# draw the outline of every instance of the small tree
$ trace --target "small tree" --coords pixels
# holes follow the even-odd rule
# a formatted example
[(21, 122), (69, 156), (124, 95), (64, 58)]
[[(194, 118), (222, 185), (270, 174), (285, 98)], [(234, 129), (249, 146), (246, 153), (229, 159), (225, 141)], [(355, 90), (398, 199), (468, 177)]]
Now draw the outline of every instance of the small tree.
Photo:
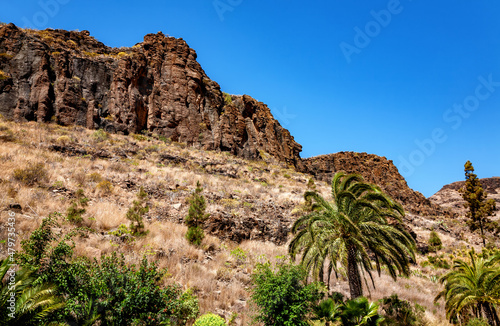
[(495, 208), (495, 202), (493, 199), (487, 200), (487, 194), (483, 189), (481, 183), (474, 172), (473, 164), (468, 160), (464, 166), (466, 180), (464, 187), (459, 190), (465, 202), (464, 207), (468, 209), (466, 216), (470, 219), (467, 223), (471, 231), (473, 232), (479, 229), (480, 230), (483, 243), (483, 246), (486, 246), (486, 242), (484, 234), (485, 227), (488, 230), (493, 223), (487, 217), (492, 215)]
[(89, 204), (88, 203), (89, 199), (85, 197), (84, 193), (82, 189), (78, 189), (75, 195), (76, 199), (72, 202), (71, 206), (67, 209), (67, 220), (71, 222), (76, 224), (80, 224), (83, 220), (82, 214), (83, 215), (86, 211), (85, 207)]
[(205, 199), (201, 193), (203, 190), (198, 180), (197, 186), (194, 192), (190, 197), (188, 201), (190, 205), (188, 212), (188, 214), (185, 219), (185, 223), (188, 227), (188, 230), (186, 234), (186, 239), (192, 244), (196, 245), (200, 245), (204, 237), (204, 232), (202, 227), (204, 222), (210, 215), (205, 213), (206, 208), (206, 204)]
[(441, 249), (442, 249), (442, 242), (437, 232), (435, 231), (431, 231), (430, 236), (428, 242), (428, 248), (429, 252), (436, 252)]
[(126, 218), (131, 221), (130, 226), (131, 233), (134, 235), (143, 235), (148, 234), (144, 227), (143, 216), (149, 211), (149, 207), (145, 203), (147, 198), (147, 194), (142, 187), (141, 187), (137, 195), (137, 200), (133, 200), (133, 206), (127, 211)]
[(305, 284), (307, 273), (302, 266), (298, 266), (291, 264), (282, 263), (278, 264), (276, 269), (273, 269), (269, 263), (264, 264), (258, 264), (252, 277), (254, 285), (251, 296), (253, 303), (257, 306), (259, 311), (255, 318), (257, 321), (262, 322), (267, 326), (305, 326), (309, 325), (306, 320), (308, 314), (312, 312), (315, 302), (322, 298), (321, 287), (318, 283)]

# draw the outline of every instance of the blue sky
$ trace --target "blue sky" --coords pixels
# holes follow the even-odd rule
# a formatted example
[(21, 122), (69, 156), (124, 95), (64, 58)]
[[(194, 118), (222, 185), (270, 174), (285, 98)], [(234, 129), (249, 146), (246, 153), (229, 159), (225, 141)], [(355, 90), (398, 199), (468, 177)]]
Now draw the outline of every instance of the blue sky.
[(208, 76), (219, 83), (223, 91), (234, 94), (247, 94), (269, 105), (273, 114), (303, 147), (302, 157), (345, 151), (369, 152), (392, 159), (412, 188), (429, 197), (445, 184), (464, 179), (463, 164), (470, 159), (480, 177), (500, 176), (500, 2), (496, 0), (473, 1), (457, 0), (425, 1), (421, 0), (322, 1), (246, 0), (123, 1), (65, 0), (12, 1), (1, 0), (0, 21), (11, 22), (22, 27), (89, 30), (92, 36), (110, 46), (130, 46), (142, 41), (145, 34), (159, 32), (185, 39), (198, 54), (198, 59)]

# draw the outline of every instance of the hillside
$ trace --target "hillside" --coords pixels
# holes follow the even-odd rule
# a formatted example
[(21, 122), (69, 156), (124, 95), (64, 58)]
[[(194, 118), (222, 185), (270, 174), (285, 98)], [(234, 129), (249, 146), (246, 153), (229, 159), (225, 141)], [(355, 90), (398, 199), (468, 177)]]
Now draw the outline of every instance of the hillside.
[(421, 194), (410, 189), (392, 162), (383, 157), (362, 153), (344, 152), (302, 160), (300, 156), (302, 146), (296, 142), (288, 130), (282, 127), (265, 104), (246, 95), (240, 96), (223, 94), (218, 84), (210, 79), (196, 60), (196, 52), (188, 46), (184, 40), (166, 36), (161, 33), (145, 35), (143, 42), (131, 48), (110, 48), (91, 37), (88, 31), (79, 32), (49, 29), (42, 31), (21, 29), (12, 24), (0, 26), (0, 114), (9, 119), (20, 121), (56, 122), (65, 126), (77, 125), (91, 129), (102, 129), (110, 133), (129, 134), (145, 132), (155, 134), (168, 140), (203, 150), (212, 150), (231, 153), (242, 158), (253, 159), (265, 159), (270, 156), (278, 161), (291, 165), (301, 172), (313, 175), (322, 180), (329, 181), (334, 172), (341, 170), (360, 173), (369, 181), (378, 184), (394, 198), (402, 203), (410, 213), (435, 216), (448, 215), (446, 211), (426, 200)]
[[(433, 196), (429, 197), (430, 201), (436, 204), (453, 210), (457, 215), (462, 217), (465, 216), (466, 209), (463, 207), (464, 202), (458, 190), (464, 186), (465, 181), (458, 181), (444, 186), (437, 192)], [(497, 205), (497, 209), (492, 219), (500, 219), (500, 177), (493, 177), (491, 178), (487, 178), (479, 179), (484, 189), (488, 195), (488, 199), (494, 199)]]
[[(411, 189), (390, 160), (373, 154), (344, 152), (304, 159), (300, 157), (301, 147), (287, 130), (282, 127), (265, 104), (250, 97), (222, 93), (218, 84), (208, 78), (196, 60), (196, 53), (182, 40), (159, 33), (146, 35), (144, 41), (131, 48), (110, 48), (91, 37), (89, 32), (72, 32), (60, 30), (23, 30), (11, 24), (0, 27), (0, 193), (0, 235), (4, 240), (8, 233), (6, 222), (10, 212), (16, 212), (16, 251), (44, 218), (57, 211), (62, 214), (55, 232), (64, 236), (76, 227), (64, 218), (81, 189), (89, 201), (81, 224), (87, 231), (75, 238), (75, 254), (93, 259), (115, 252), (124, 254), (128, 263), (138, 263), (143, 255), (169, 270), (165, 283), (179, 283), (185, 289), (191, 289), (200, 301), (201, 312), (214, 312), (227, 318), (237, 312), (236, 325), (245, 325), (249, 322), (252, 310), (248, 303), (252, 272), (256, 264), (267, 259), (274, 262), (287, 255), (291, 224), (305, 212), (303, 194), (313, 184), (319, 193), (329, 200), (331, 176), (338, 171), (361, 174), (367, 181), (375, 183), (405, 207), (406, 214), (402, 222), (416, 239), (420, 252), (408, 278), (398, 278), (397, 283), (384, 271), (375, 281), (376, 289), (370, 288), (369, 297), (374, 300), (396, 293), (402, 298), (424, 306), (427, 321), (432, 325), (445, 325), (443, 302), (434, 303), (434, 298), (441, 289), (438, 278), (448, 269), (429, 261), (438, 257), (448, 263), (472, 247), (479, 249), (479, 239), (464, 228), (465, 221), (455, 218), (460, 212), (443, 200), (429, 199)], [(188, 199), (198, 182), (202, 185), (209, 217), (203, 228), (207, 235), (200, 247), (190, 246), (184, 236), (187, 229), (183, 223), (188, 211)], [(119, 232), (121, 226), (129, 223), (125, 216), (141, 186), (147, 194), (146, 236), (137, 238)], [(443, 248), (438, 254), (428, 254), (427, 244), (431, 230), (436, 230), (443, 241)], [(331, 279), (331, 290), (348, 293), (345, 277)], [(0, 258), (7, 256), (6, 246), (0, 246)]]

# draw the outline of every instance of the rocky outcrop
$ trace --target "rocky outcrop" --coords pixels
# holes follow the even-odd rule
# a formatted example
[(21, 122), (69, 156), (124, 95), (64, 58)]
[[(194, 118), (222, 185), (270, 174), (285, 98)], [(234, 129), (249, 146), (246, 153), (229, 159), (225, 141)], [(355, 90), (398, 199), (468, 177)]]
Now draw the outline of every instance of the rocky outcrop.
[(127, 134), (147, 131), (200, 149), (229, 151), (244, 158), (257, 159), (268, 153), (280, 161), (300, 166), (301, 146), (295, 142), (290, 133), (277, 122), (266, 105), (247, 96), (233, 96), (225, 99), (217, 83), (209, 79), (197, 61), (196, 52), (188, 46), (184, 40), (166, 36), (160, 32), (146, 35), (143, 42), (131, 48), (110, 48), (91, 37), (88, 31), (80, 32), (48, 29), (43, 31), (18, 29), (14, 24), (0, 26), (0, 114), (10, 119), (19, 120), (54, 121), (63, 125), (78, 125), (93, 129), (103, 128), (107, 131)]
[[(443, 207), (450, 209), (460, 216), (465, 216), (466, 210), (463, 205), (464, 201), (458, 190), (464, 186), (465, 181), (458, 181), (444, 186), (436, 193), (428, 199), (432, 202)], [(493, 219), (500, 219), (500, 177), (493, 177), (491, 178), (486, 178), (480, 179), (483, 188), (488, 194), (487, 198), (495, 199), (497, 208)]]
[(341, 152), (333, 154), (325, 155), (304, 159), (304, 171), (313, 175), (318, 179), (331, 183), (334, 174), (339, 171), (344, 171), (347, 173), (357, 173), (363, 176), (365, 181), (379, 185), (383, 191), (390, 195), (395, 200), (403, 205), (406, 210), (414, 214), (431, 216), (446, 215), (451, 214), (446, 210), (428, 200), (420, 193), (411, 189), (396, 167), (391, 160), (373, 154), (350, 152)]

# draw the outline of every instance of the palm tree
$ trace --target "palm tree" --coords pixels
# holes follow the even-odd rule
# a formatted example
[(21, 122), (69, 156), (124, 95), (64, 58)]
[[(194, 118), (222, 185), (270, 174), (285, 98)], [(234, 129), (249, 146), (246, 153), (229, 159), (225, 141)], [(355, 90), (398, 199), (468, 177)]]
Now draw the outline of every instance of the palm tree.
[[(330, 276), (333, 271), (337, 275), (340, 270), (338, 265), (347, 271), (351, 299), (363, 296), (361, 270), (366, 272), (374, 285), (372, 274), (372, 258), (380, 276), (382, 264), (386, 266), (390, 275), (396, 280), (397, 273), (408, 275), (410, 258), (415, 260), (415, 240), (401, 227), (401, 217), (405, 215), (402, 206), (383, 193), (379, 187), (365, 182), (362, 177), (356, 174), (347, 175), (342, 172), (337, 172), (332, 181), (332, 193), (333, 201), (329, 202), (315, 192), (306, 192), (305, 197), (313, 202), (312, 212), (299, 218), (292, 227), (293, 238), (289, 246), (289, 252), (294, 259), (301, 252), (301, 262), (316, 279), (324, 280), (323, 270), (327, 266), (328, 276), (328, 285)], [(388, 219), (395, 223), (389, 224)]]
[(470, 264), (460, 260), (456, 260), (452, 270), (441, 277), (440, 282), (445, 284), (444, 288), (435, 299), (436, 301), (443, 297), (446, 302), (445, 306), (447, 318), (451, 320), (456, 318), (463, 319), (472, 315), (478, 318), (485, 316), (488, 320), (489, 324), (495, 326), (499, 326), (500, 322), (496, 310), (495, 305), (500, 304), (500, 253), (488, 258), (477, 258), (474, 251), (469, 251)]
[[(21, 268), (15, 272), (15, 276), (11, 285), (9, 277), (5, 283), (1, 283), (0, 296), (0, 325), (39, 325), (41, 321), (52, 313), (64, 306), (60, 298), (55, 295), (56, 289), (54, 285), (46, 283), (34, 285), (36, 278), (32, 276), (32, 272), (27, 268)], [(9, 260), (6, 259), (0, 262), (0, 280), (3, 280), (9, 269)], [(15, 295), (14, 300), (9, 300), (13, 292)], [(11, 307), (11, 301), (13, 302)]]

